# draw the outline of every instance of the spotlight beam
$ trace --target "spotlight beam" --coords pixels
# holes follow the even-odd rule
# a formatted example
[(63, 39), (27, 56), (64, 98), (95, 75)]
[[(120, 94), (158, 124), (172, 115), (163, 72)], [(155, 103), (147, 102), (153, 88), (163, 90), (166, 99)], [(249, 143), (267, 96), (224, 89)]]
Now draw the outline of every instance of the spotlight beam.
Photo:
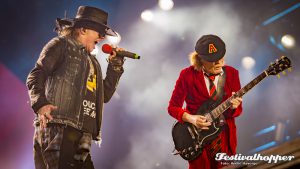
[(273, 16), (262, 23), (262, 26), (265, 26), (273, 22), (287, 14), (295, 10), (300, 7), (300, 3), (298, 3), (289, 8)]

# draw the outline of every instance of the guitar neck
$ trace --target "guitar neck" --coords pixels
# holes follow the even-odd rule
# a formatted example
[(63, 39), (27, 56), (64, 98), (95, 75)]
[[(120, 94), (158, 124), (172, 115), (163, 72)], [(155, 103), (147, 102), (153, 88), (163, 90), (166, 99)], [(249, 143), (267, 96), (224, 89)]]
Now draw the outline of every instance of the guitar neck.
[(225, 101), (219, 105), (213, 110), (210, 112), (211, 116), (215, 119), (217, 118), (231, 106), (231, 100), (237, 97), (242, 97), (244, 95), (260, 82), (265, 78), (268, 76), (267, 72), (265, 71), (263, 72), (250, 82)]

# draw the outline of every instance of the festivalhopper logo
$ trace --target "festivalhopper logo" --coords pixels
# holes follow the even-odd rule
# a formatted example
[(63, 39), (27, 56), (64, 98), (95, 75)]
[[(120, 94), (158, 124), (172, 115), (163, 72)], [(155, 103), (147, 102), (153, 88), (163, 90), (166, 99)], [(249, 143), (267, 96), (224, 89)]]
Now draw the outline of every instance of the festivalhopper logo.
[(294, 156), (290, 156), (272, 155), (265, 155), (265, 156), (260, 154), (246, 155), (238, 154), (230, 156), (229, 156), (225, 153), (217, 153), (215, 159), (217, 161), (222, 161), (222, 163), (232, 164), (251, 164), (255, 165), (257, 162), (261, 161), (265, 161), (268, 163), (277, 163), (283, 161), (290, 161), (296, 157)]

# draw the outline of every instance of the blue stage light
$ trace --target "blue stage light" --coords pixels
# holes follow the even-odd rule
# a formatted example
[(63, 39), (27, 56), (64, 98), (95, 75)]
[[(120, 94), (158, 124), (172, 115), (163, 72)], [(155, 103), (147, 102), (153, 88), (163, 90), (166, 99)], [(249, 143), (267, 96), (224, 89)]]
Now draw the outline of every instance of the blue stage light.
[(289, 8), (273, 16), (262, 23), (262, 26), (265, 26), (271, 23), (287, 14), (300, 7), (300, 3), (298, 3)]

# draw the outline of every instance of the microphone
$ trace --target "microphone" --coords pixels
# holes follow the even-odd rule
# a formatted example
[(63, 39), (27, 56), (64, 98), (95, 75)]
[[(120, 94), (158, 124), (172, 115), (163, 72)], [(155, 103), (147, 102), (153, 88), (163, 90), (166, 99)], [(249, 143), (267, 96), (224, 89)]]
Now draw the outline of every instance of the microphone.
[(113, 51), (115, 51), (117, 55), (117, 56), (122, 57), (126, 57), (134, 59), (140, 59), (140, 56), (137, 54), (131, 52), (125, 51), (116, 51), (115, 48), (114, 48), (107, 44), (105, 44), (102, 46), (102, 50), (104, 53), (111, 54), (112, 54)]

